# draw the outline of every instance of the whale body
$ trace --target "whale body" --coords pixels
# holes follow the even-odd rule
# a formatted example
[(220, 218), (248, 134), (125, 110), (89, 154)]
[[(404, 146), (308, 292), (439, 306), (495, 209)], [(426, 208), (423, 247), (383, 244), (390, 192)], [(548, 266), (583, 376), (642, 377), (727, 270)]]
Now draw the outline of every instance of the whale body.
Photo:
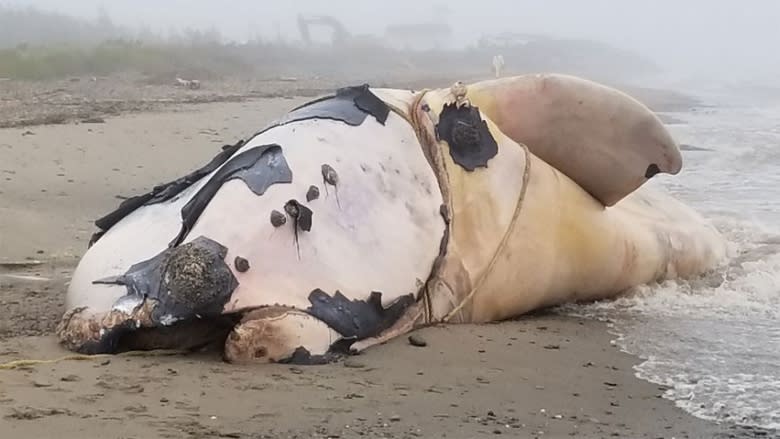
[(225, 147), (205, 166), (126, 201), (95, 223), (99, 228), (74, 273), (57, 333), (64, 346), (79, 353), (112, 353), (130, 349), (191, 348), (221, 342), (228, 362), (319, 363), (362, 350), (431, 323), (489, 323), (558, 304), (616, 297), (632, 287), (666, 279), (694, 277), (717, 268), (726, 255), (725, 240), (709, 222), (691, 208), (647, 182), (659, 173), (676, 174), (683, 168), (679, 147), (653, 111), (623, 92), (578, 77), (540, 73), (429, 90), (413, 91), (362, 86), (347, 87), (294, 109), (249, 138)]

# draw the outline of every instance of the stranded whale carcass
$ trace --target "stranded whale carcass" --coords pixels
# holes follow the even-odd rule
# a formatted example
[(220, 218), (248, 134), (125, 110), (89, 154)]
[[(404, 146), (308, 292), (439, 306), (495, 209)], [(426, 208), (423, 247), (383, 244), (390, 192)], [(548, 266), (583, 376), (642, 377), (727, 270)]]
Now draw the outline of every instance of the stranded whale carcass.
[(565, 302), (613, 297), (634, 286), (664, 279), (695, 276), (716, 267), (725, 255), (725, 242), (712, 226), (686, 205), (644, 183), (658, 173), (677, 174), (683, 166), (679, 148), (657, 117), (645, 106), (617, 90), (579, 78), (561, 75), (527, 75), (421, 92), (352, 86), (297, 108), (249, 139), (226, 147), (201, 169), (123, 202), (115, 211), (96, 221), (99, 229), (73, 275), (57, 334), (67, 348), (84, 353), (111, 353), (129, 349), (194, 348), (211, 342), (222, 343), (228, 362), (326, 362), (335, 354), (358, 351), (421, 326), (439, 322), (491, 322)]

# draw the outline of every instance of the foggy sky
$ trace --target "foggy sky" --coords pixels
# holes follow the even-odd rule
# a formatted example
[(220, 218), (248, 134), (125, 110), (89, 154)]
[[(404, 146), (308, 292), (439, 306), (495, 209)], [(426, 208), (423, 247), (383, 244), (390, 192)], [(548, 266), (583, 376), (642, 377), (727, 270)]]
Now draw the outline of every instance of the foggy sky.
[[(658, 63), (673, 74), (711, 77), (772, 78), (780, 72), (780, 2), (772, 0), (537, 0), (426, 1), (422, 0), (292, 0), (282, 1), (260, 0), (110, 0), (0, 0), (0, 4), (38, 7), (84, 17), (95, 17), (101, 4), (115, 23), (137, 27), (144, 25), (158, 31), (187, 27), (206, 28), (214, 25), (226, 38), (242, 41), (253, 37), (274, 38), (279, 31), (287, 39), (298, 39), (295, 17), (298, 12), (334, 15), (353, 33), (372, 33), (381, 35), (388, 24), (423, 22), (444, 18), (454, 28), (458, 44), (472, 44), (484, 33), (504, 32), (543, 33), (551, 36), (595, 39), (634, 51)], [(446, 5), (450, 12), (445, 16), (435, 12), (435, 5)]]

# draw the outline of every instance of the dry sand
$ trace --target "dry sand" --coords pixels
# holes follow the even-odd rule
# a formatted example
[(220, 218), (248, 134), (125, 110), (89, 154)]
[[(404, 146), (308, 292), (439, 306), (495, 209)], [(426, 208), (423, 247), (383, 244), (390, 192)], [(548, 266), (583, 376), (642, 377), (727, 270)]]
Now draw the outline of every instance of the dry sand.
[[(420, 74), (406, 72), (356, 73), (349, 77), (332, 78), (309, 75), (282, 77), (267, 77), (240, 75), (203, 81), (200, 88), (195, 90), (176, 86), (172, 76), (151, 77), (127, 72), (106, 77), (77, 77), (42, 82), (0, 79), (0, 128), (69, 123), (87, 120), (98, 120), (104, 117), (143, 111), (154, 111), (189, 103), (237, 102), (250, 98), (263, 98), (293, 96), (315, 96), (340, 86), (368, 83), (376, 87), (420, 88), (447, 85), (457, 80), (470, 81), (487, 79), (481, 76), (449, 74), (444, 72)], [(655, 111), (685, 111), (698, 102), (692, 97), (672, 91), (610, 82), (605, 79), (600, 81), (628, 91)], [(509, 72), (506, 74), (519, 74), (528, 72)]]
[[(279, 365), (244, 367), (225, 364), (214, 354), (100, 357), (82, 361), (68, 360), (0, 371), (0, 438), (132, 438), (391, 437), (462, 438), (507, 435), (514, 437), (602, 437), (697, 438), (753, 436), (751, 432), (692, 418), (661, 397), (662, 388), (634, 378), (632, 368), (639, 360), (617, 351), (602, 323), (542, 314), (500, 324), (435, 327), (420, 331), (428, 346), (412, 347), (404, 336), (346, 361), (324, 366), (294, 367)], [(114, 208), (120, 201), (115, 195), (132, 195), (187, 172), (210, 159), (222, 145), (249, 135), (303, 100), (279, 98), (195, 105), (169, 105), (164, 112), (132, 114), (106, 118), (105, 123), (79, 123), (0, 129), (0, 364), (19, 359), (54, 359), (68, 354), (57, 345), (50, 332), (61, 314), (64, 288), (77, 259), (86, 249), (94, 219)]]

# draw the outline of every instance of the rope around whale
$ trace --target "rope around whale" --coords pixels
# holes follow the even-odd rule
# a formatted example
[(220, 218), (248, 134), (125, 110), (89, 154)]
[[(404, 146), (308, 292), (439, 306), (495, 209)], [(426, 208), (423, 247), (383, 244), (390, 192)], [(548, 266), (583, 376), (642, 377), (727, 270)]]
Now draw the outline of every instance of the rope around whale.
[(441, 320), (446, 323), (456, 314), (461, 311), (466, 304), (472, 300), (488, 276), (494, 268), (499, 255), (507, 244), (510, 233), (513, 229), (521, 211), (528, 185), (528, 181), (530, 177), (530, 152), (527, 146), (523, 143), (518, 143), (524, 150), (526, 159), (524, 169), (523, 182), (523, 186), (519, 195), (512, 218), (488, 266), (478, 280), (477, 283), (460, 303)]
[(130, 351), (119, 354), (97, 354), (93, 355), (79, 354), (74, 354), (48, 360), (26, 359), (15, 360), (4, 363), (0, 363), (0, 370), (10, 370), (34, 366), (44, 364), (52, 364), (64, 361), (92, 361), (107, 358), (138, 357), (149, 357), (160, 356), (179, 355), (186, 352), (181, 350), (156, 350), (152, 351)]
[[(512, 218), (501, 240), (497, 249), (482, 276), (478, 279), (477, 283), (457, 306), (443, 318), (442, 322), (446, 323), (465, 306), (472, 300), (488, 276), (494, 268), (499, 255), (507, 244), (510, 232), (512, 231), (522, 209), (530, 176), (531, 156), (529, 148), (524, 143), (516, 142), (524, 151), (526, 158), (523, 177), (523, 186), (519, 195)], [(413, 100), (410, 106), (408, 116), (398, 109), (392, 108), (412, 125), (423, 145), (429, 144), (437, 153), (438, 163), (432, 165), (442, 166), (442, 176), (446, 182), (440, 187), (447, 201), (448, 206), (452, 206), (453, 202), (449, 189), (450, 185), (449, 175), (446, 171), (446, 162), (443, 151), (436, 142), (426, 138), (422, 131), (421, 123), (417, 119), (415, 110), (420, 104), (430, 90), (424, 88)], [(450, 227), (455, 221), (455, 217), (450, 217)], [(430, 307), (430, 303), (426, 303), (426, 308)], [(427, 314), (431, 314), (431, 310), (427, 309)]]
[[(451, 189), (451, 183), (443, 150), (440, 146), (436, 135), (430, 132), (426, 132), (416, 110), (416, 109), (421, 108), (421, 104), (430, 90), (424, 89), (414, 98), (410, 108), (410, 117), (412, 126), (418, 138), (423, 149), (423, 154), (436, 174), (442, 196), (446, 204), (448, 212), (453, 204)], [(423, 297), (424, 307), (424, 319), (426, 323), (432, 323), (433, 317), (433, 312), (431, 294), (430, 288), (426, 286)], [(447, 219), (449, 228), (452, 228), (455, 221), (450, 212)], [(435, 272), (426, 282), (427, 285), (434, 278), (438, 277)], [(445, 256), (446, 251), (437, 257), (437, 261)], [(446, 279), (439, 278), (439, 281), (447, 285)], [(434, 132), (437, 121), (431, 120), (431, 122), (434, 126)], [(430, 118), (430, 113), (426, 112)]]

